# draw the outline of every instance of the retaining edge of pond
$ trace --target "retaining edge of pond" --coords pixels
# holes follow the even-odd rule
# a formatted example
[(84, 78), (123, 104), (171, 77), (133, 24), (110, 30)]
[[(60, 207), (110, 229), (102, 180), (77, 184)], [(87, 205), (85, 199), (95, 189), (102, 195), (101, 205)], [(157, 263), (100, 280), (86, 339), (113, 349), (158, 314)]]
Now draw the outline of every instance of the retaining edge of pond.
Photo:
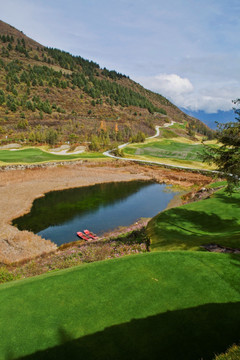
[(0, 165), (0, 171), (22, 170), (31, 169), (50, 168), (50, 167), (63, 166), (72, 164), (76, 165), (80, 165), (87, 161), (87, 159), (85, 160), (86, 159), (82, 160), (72, 160), (60, 161), (48, 162), (40, 163), (32, 164), (34, 163), (26, 164), (11, 164), (13, 165), (8, 164), (4, 165)]

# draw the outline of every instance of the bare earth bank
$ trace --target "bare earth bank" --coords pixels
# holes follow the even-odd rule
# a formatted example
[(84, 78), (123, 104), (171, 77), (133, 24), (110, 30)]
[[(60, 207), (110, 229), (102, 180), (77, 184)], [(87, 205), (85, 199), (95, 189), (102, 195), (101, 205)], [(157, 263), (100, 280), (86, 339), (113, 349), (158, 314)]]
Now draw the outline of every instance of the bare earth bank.
[(203, 175), (184, 171), (171, 170), (157, 167), (146, 166), (115, 161), (110, 163), (109, 162), (86, 162), (82, 164), (71, 164), (64, 166), (59, 166), (52, 168), (40, 168), (23, 170), (5, 171), (0, 171), (0, 263), (7, 264), (22, 261), (53, 252), (57, 251), (57, 246), (50, 241), (42, 238), (28, 231), (20, 231), (11, 225), (11, 220), (30, 211), (33, 200), (44, 195), (45, 193), (55, 190), (59, 190), (102, 183), (118, 181), (147, 180), (153, 179), (159, 182), (187, 187), (194, 185), (203, 186), (211, 181), (211, 178)]

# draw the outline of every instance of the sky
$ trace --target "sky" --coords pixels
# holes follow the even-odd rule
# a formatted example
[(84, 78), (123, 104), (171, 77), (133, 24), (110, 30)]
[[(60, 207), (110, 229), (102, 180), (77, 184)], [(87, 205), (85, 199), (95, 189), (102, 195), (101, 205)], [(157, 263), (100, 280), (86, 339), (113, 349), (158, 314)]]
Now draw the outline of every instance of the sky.
[(0, 0), (1, 6), (0, 19), (23, 31), (26, 35), (46, 46), (55, 47), (97, 62), (103, 68), (112, 69), (127, 75), (145, 87), (163, 95), (180, 107), (193, 111), (203, 111), (207, 113), (215, 113), (219, 111), (229, 111), (233, 108), (232, 100), (240, 97), (240, 0), (76, 0)]

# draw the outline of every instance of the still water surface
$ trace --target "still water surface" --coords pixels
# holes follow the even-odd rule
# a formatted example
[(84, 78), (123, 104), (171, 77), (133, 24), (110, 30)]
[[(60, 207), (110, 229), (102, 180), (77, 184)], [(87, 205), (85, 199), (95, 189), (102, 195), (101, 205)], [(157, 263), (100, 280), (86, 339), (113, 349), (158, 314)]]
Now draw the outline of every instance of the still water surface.
[(21, 230), (30, 230), (46, 239), (49, 239), (58, 245), (77, 240), (76, 232), (88, 229), (100, 235), (119, 226), (128, 226), (142, 217), (153, 217), (159, 212), (165, 209), (170, 201), (176, 194), (176, 192), (169, 191), (170, 187), (163, 184), (143, 181), (133, 181), (129, 182), (122, 182), (99, 184), (92, 186), (49, 192), (42, 198), (35, 200), (29, 213), (12, 221)]

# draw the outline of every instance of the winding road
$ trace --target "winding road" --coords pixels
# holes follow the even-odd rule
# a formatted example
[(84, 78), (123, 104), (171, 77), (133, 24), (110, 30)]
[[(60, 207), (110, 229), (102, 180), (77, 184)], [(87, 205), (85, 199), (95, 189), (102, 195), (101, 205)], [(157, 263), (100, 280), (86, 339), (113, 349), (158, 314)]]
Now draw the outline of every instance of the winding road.
[[(189, 170), (199, 171), (211, 173), (220, 173), (217, 171), (207, 169), (193, 168), (185, 166), (176, 165), (172, 165), (160, 162), (154, 161), (145, 160), (129, 158), (119, 157), (112, 154), (111, 155), (112, 150), (110, 150), (105, 152), (104, 151), (103, 155), (113, 158), (121, 160), (128, 161), (152, 164), (164, 166), (170, 168), (180, 169)], [(156, 134), (150, 137), (146, 138), (146, 140), (155, 138), (159, 136), (161, 127), (165, 127), (166, 128), (171, 126), (176, 122), (172, 121), (169, 123), (167, 123), (162, 126), (155, 126)], [(123, 148), (130, 144), (129, 142), (118, 146), (118, 150)]]

